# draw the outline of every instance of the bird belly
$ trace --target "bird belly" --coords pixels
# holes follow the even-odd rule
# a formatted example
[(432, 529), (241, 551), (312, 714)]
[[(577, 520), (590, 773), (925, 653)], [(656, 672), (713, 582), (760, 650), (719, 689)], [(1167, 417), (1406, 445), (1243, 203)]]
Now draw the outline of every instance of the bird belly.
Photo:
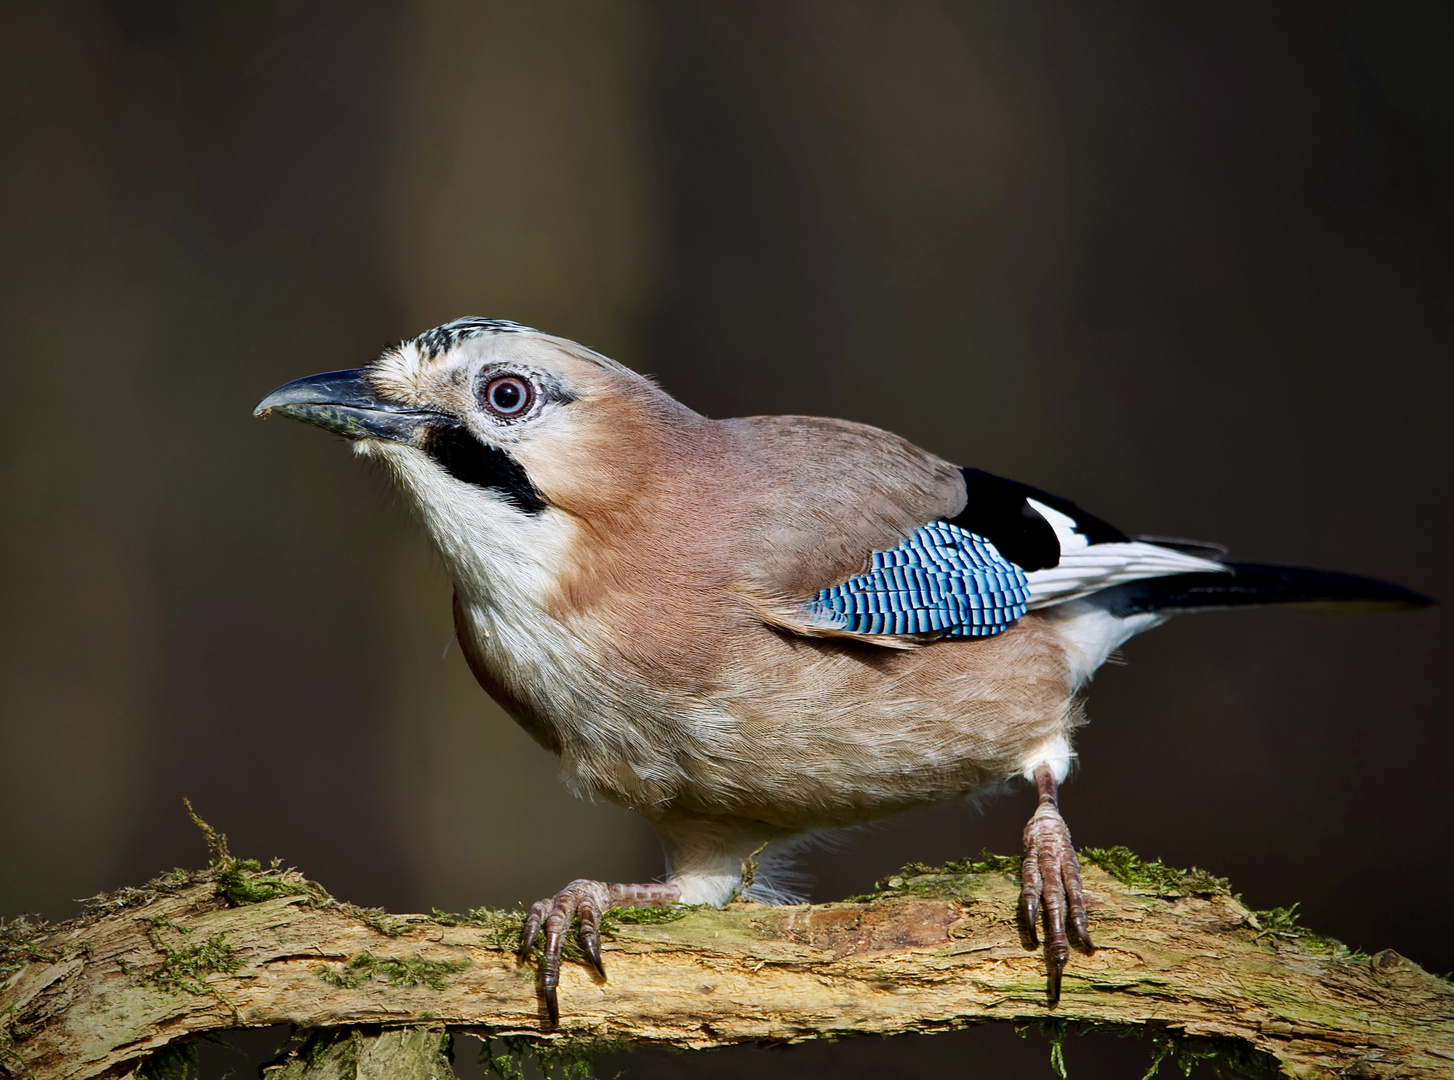
[(1039, 617), (1030, 616), (1006, 634), (988, 639), (937, 643), (914, 651), (883, 650), (873, 646), (782, 637), (778, 664), (753, 664), (753, 673), (715, 703), (733, 718), (728, 739), (698, 741), (683, 761), (688, 780), (676, 802), (695, 813), (727, 813), (795, 829), (847, 826), (928, 803), (965, 796), (1021, 774), (1033, 757), (1068, 758), (1070, 736), (1082, 719), (1062, 647)]
[[(678, 815), (755, 821), (790, 832), (855, 824), (924, 804), (965, 796), (1021, 773), (1037, 748), (1064, 742), (1080, 721), (1064, 650), (1041, 616), (1029, 616), (994, 638), (937, 643), (909, 651), (787, 635), (756, 624), (746, 632), (712, 635), (711, 662), (681, 653), (682, 644), (640, 637), (604, 650), (601, 640), (534, 627), (524, 636), (496, 623), (488, 637), (490, 615), (456, 601), (456, 618), (465, 652), (479, 681), (537, 740), (561, 756), (567, 786), (628, 805), (659, 821)], [(517, 648), (529, 636), (531, 655)]]

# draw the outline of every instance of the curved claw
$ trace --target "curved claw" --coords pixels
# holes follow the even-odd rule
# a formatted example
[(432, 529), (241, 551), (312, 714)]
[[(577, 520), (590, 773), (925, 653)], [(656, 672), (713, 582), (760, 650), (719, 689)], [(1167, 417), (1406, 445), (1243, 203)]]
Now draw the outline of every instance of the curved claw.
[(1064, 955), (1047, 955), (1047, 997), (1048, 1007), (1053, 1008), (1058, 1004), (1061, 993), (1062, 976), (1068, 960), (1068, 953)]
[(1029, 829), (1027, 825), (1026, 853), (1021, 866), (1022, 887), (1018, 909), (1018, 925), (1023, 946), (1027, 949), (1034, 949), (1038, 947), (1036, 928), (1039, 915), (1043, 880), (1038, 856), (1032, 854), (1028, 837)]
[(600, 930), (601, 912), (592, 907), (583, 907), (580, 911), (580, 925), (578, 941), (583, 951), (597, 973), (604, 979), (605, 972), (600, 949)]
[(1036, 924), (1042, 914), (1044, 922), (1048, 1004), (1052, 1008), (1058, 1003), (1063, 973), (1068, 962), (1072, 937), (1084, 953), (1093, 953), (1095, 948), (1089, 934), (1085, 900), (1079, 862), (1073, 847), (1069, 831), (1056, 805), (1054, 779), (1037, 771), (1041, 792), (1040, 804), (1024, 830), (1024, 857), (1022, 861), (1022, 888), (1018, 911), (1018, 921), (1022, 942), (1028, 950), (1038, 947)]
[(533, 904), (527, 915), (522, 931), (521, 942), (516, 953), (517, 962), (523, 964), (529, 957), (543, 921), (551, 906), (551, 901), (543, 900)]
[(558, 990), (563, 946), (570, 933), (573, 921), (579, 917), (577, 941), (595, 971), (604, 979), (605, 973), (600, 940), (601, 917), (607, 911), (624, 904), (669, 905), (677, 900), (681, 892), (675, 885), (629, 885), (609, 884), (587, 879), (576, 879), (554, 896), (532, 904), (523, 926), (516, 960), (523, 965), (530, 957), (535, 944), (543, 929), (545, 938), (539, 973), (549, 1022), (553, 1027), (559, 1023)]
[(517, 959), (521, 964), (527, 961), (540, 934), (544, 930), (544, 953), (540, 967), (541, 983), (550, 1025), (559, 1023), (558, 991), (562, 949), (575, 918), (580, 917), (579, 942), (596, 971), (604, 976), (604, 968), (600, 953), (599, 931), (601, 914), (614, 906), (610, 889), (603, 883), (587, 879), (576, 879), (553, 897), (533, 903), (524, 923)]

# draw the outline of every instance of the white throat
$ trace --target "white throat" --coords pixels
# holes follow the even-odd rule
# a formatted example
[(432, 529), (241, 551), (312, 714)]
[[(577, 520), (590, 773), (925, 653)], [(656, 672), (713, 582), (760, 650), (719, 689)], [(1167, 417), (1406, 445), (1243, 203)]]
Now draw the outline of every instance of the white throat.
[(661, 770), (659, 764), (644, 765), (633, 783), (598, 773), (602, 762), (625, 760), (633, 755), (612, 738), (613, 726), (592, 721), (619, 709), (619, 688), (599, 657), (574, 629), (551, 615), (546, 606), (565, 568), (577, 528), (572, 517), (552, 508), (529, 516), (493, 493), (452, 479), (419, 450), (393, 443), (359, 443), (360, 451), (383, 459), (412, 497), (422, 521), (441, 554), (456, 587), (461, 614), (460, 634), (469, 636), (468, 646), (499, 679), (523, 693), (554, 733), (562, 758), (562, 781), (579, 795), (595, 789), (636, 807), (653, 800), (648, 790), (630, 791), (645, 776)]

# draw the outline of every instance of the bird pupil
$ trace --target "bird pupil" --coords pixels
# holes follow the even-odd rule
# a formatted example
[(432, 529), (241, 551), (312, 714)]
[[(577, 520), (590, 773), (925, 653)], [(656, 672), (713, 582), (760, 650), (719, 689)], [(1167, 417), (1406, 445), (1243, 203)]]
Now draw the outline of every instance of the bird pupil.
[(494, 404), (502, 411), (511, 411), (519, 405), (522, 395), (518, 384), (506, 381), (496, 386), (494, 393)]

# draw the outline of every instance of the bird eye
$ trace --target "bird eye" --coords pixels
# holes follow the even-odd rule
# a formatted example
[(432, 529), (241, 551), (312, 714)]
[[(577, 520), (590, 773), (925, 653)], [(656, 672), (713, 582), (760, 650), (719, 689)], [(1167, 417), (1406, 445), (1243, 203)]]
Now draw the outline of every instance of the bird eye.
[(533, 401), (534, 392), (530, 382), (518, 375), (504, 375), (493, 379), (484, 387), (482, 398), (486, 407), (496, 415), (504, 418), (517, 417), (528, 410)]

